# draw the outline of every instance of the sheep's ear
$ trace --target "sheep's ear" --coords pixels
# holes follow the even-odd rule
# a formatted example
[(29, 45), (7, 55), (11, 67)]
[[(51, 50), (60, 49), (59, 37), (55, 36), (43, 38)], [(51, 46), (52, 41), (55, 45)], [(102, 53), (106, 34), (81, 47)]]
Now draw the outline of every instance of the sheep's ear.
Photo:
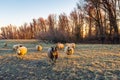
[(51, 50), (54, 51), (54, 49), (55, 48), (51, 47)]
[(55, 51), (57, 51), (57, 49), (59, 48), (55, 47)]
[(22, 47), (22, 45), (19, 46)]
[(70, 49), (69, 45), (68, 48), (69, 49)]
[(68, 49), (69, 52), (71, 50), (69, 46)]

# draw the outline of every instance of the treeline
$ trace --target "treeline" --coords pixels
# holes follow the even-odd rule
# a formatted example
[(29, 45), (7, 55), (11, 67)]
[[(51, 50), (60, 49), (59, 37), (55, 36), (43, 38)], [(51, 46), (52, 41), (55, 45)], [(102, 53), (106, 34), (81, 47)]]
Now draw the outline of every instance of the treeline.
[(54, 14), (50, 14), (47, 19), (45, 19), (41, 17), (37, 19), (33, 19), (33, 20), (30, 24), (26, 23), (23, 25), (19, 27), (11, 25), (5, 26), (6, 27), (1, 27), (1, 38), (4, 39), (37, 39), (50, 41), (55, 42), (72, 42), (91, 43), (119, 43), (120, 41), (120, 4), (120, 0), (85, 0), (84, 6), (82, 6), (80, 0), (77, 4), (77, 8), (74, 9), (70, 14), (71, 15), (65, 15), (67, 14), (63, 13), (58, 16), (57, 16)]

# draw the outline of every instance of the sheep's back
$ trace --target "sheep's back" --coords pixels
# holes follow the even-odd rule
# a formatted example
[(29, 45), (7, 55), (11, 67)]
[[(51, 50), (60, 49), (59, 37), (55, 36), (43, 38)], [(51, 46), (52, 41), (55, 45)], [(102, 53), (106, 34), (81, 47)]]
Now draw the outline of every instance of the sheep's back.
[(27, 48), (25, 47), (19, 47), (17, 51), (19, 52), (17, 52), (19, 56), (20, 55), (25, 55), (27, 52)]

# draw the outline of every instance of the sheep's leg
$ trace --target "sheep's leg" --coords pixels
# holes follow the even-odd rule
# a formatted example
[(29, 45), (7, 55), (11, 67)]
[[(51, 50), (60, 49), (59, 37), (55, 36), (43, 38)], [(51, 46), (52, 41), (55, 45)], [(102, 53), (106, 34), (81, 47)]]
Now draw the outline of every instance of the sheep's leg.
[(54, 63), (56, 63), (56, 59), (54, 59)]
[(54, 62), (55, 64), (58, 57), (57, 54), (54, 58)]
[(55, 61), (53, 56), (51, 59), (51, 61), (54, 66), (54, 61)]
[(51, 60), (52, 65), (56, 64), (55, 63), (55, 61), (53, 57)]

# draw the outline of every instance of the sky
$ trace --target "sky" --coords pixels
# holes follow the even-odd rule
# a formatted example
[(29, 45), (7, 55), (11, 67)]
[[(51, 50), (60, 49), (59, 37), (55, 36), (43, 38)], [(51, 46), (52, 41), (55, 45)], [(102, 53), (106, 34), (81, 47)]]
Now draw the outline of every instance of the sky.
[(68, 16), (70, 12), (76, 7), (76, 2), (77, 4), (78, 0), (0, 0), (0, 27), (6, 26), (10, 24), (18, 26), (23, 25), (25, 22), (28, 23), (32, 22), (33, 17), (35, 19), (39, 19), (37, 18), (42, 17), (46, 19), (47, 18), (49, 14), (54, 14), (58, 15), (64, 12), (64, 14), (65, 12)]

